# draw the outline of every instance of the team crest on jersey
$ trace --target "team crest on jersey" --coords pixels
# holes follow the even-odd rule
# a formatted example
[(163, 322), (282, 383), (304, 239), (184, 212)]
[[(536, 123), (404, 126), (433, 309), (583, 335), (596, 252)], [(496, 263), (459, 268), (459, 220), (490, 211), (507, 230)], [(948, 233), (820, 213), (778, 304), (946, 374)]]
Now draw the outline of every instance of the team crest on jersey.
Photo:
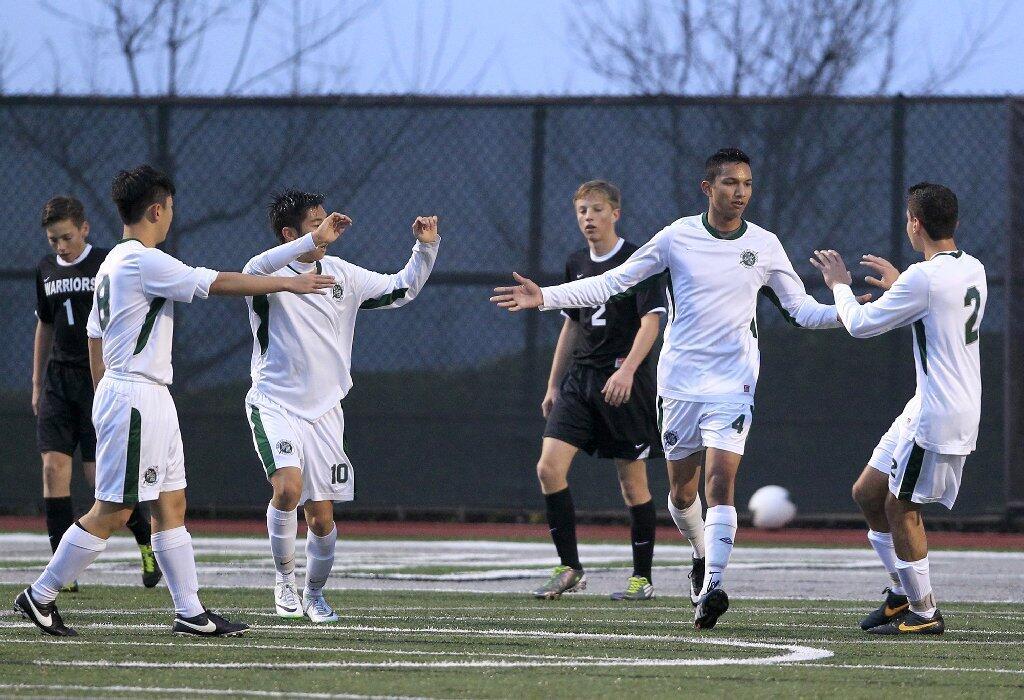
[(288, 440), (282, 440), (277, 443), (276, 447), (277, 451), (281, 454), (286, 455), (292, 454), (293, 450), (293, 446)]
[(672, 431), (669, 431), (664, 434), (664, 440), (666, 445), (670, 447), (675, 445), (678, 441), (678, 435)]
[(144, 476), (144, 482), (151, 485), (156, 483), (157, 477), (157, 469), (154, 467), (150, 467), (145, 471)]
[(753, 267), (757, 262), (757, 252), (747, 249), (742, 252), (740, 258), (740, 264), (745, 267)]
[(341, 299), (343, 295), (343, 287), (340, 283), (336, 283), (332, 289), (332, 295), (334, 299)]

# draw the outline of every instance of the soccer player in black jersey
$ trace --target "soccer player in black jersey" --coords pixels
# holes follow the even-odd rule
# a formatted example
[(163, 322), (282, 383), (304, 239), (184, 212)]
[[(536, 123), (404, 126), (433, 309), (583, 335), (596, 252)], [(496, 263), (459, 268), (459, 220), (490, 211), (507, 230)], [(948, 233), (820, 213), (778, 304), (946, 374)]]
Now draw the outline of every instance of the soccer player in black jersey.
[[(586, 578), (578, 556), (574, 506), (566, 477), (577, 451), (615, 460), (623, 498), (630, 512), (634, 570), (624, 591), (612, 594), (614, 600), (645, 600), (654, 597), (651, 572), (657, 514), (648, 487), (645, 458), (663, 456), (656, 414), (656, 386), (650, 352), (660, 330), (660, 314), (667, 312), (663, 278), (658, 274), (600, 307), (563, 310), (565, 319), (555, 351), (542, 411), (547, 420), (541, 456), (537, 466), (551, 534), (561, 562), (544, 585), (533, 591), (534, 597), (551, 599), (586, 587)], [(578, 224), (589, 247), (570, 255), (566, 265), (566, 281), (600, 274), (624, 262), (638, 247), (617, 236), (615, 226), (620, 216), (621, 194), (613, 184), (597, 180), (581, 184), (573, 198)]]
[[(88, 244), (89, 226), (82, 203), (73, 197), (57, 196), (44, 204), (41, 223), (53, 252), (39, 260), (36, 277), (37, 303), (37, 322), (34, 345), (32, 407), (37, 419), (37, 445), (42, 455), (44, 503), (47, 531), (53, 552), (74, 519), (70, 489), (73, 455), (77, 446), (80, 452), (87, 481), (94, 486), (96, 438), (92, 423), (93, 382), (90, 374), (86, 325), (92, 306), (95, 276), (108, 251)], [(144, 586), (154, 587), (162, 575), (151, 548), (151, 528), (147, 517), (136, 507), (128, 523), (140, 548)], [(77, 582), (68, 587), (77, 591)]]

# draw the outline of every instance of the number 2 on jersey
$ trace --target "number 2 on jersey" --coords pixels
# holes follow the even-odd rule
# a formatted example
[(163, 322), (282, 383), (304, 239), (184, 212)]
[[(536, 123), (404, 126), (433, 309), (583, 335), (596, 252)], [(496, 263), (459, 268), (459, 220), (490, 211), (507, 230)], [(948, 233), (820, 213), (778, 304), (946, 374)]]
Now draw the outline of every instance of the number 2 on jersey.
[(968, 345), (975, 342), (979, 339), (979, 333), (977, 329), (977, 321), (981, 303), (981, 297), (977, 287), (972, 286), (967, 290), (964, 300), (964, 307), (968, 307), (973, 305), (973, 310), (965, 325), (965, 344)]
[(103, 276), (98, 283), (96, 290), (96, 302), (98, 309), (99, 322), (102, 330), (106, 329), (110, 316), (110, 311), (109, 307), (110, 301), (110, 282), (108, 276)]
[(596, 307), (594, 314), (590, 317), (590, 322), (593, 327), (606, 326), (608, 320), (604, 318), (607, 308), (605, 304)]

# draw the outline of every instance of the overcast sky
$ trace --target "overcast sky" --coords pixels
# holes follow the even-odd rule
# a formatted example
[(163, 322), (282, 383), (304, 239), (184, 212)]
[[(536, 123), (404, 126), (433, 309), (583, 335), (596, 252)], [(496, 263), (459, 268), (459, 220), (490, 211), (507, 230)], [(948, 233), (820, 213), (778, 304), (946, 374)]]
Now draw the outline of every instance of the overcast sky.
[[(579, 51), (578, 0), (371, 0), (331, 46), (316, 51), (302, 78), (303, 84), (335, 92), (364, 93), (525, 94), (604, 94), (625, 92), (625, 87), (610, 84), (591, 69)], [(932, 65), (941, 64), (969, 33), (991, 26), (984, 48), (974, 53), (970, 66), (938, 91), (950, 94), (1024, 94), (1024, 45), (1019, 35), (1024, 23), (1024, 0), (908, 0), (900, 32), (894, 89), (918, 93)], [(129, 94), (130, 83), (114, 41), (45, 9), (43, 0), (0, 0), (0, 53), (5, 93), (51, 93), (57, 85), (63, 93)], [(269, 0), (268, 21), (256, 36), (245, 74), (254, 75), (277, 62), (329, 20), (294, 37), (292, 19), (296, 5), (306, 22), (326, 15), (331, 8), (360, 4), (335, 0)], [(197, 63), (182, 72), (181, 93), (220, 94), (229, 80), (242, 38), (246, 3), (236, 0), (237, 10), (209, 32)], [(100, 23), (107, 17), (98, 0), (49, 0), (49, 5)], [(292, 84), (288, 73), (278, 72), (258, 82), (248, 92), (289, 93)], [(149, 92), (154, 92), (161, 69), (151, 56), (143, 65), (142, 78)], [(636, 0), (612, 0), (627, 6)]]

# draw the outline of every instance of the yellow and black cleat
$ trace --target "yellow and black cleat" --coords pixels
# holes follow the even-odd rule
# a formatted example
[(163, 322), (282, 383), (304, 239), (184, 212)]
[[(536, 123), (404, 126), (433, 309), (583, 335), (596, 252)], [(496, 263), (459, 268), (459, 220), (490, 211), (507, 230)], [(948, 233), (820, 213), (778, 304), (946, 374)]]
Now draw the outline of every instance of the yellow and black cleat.
[(860, 627), (864, 630), (870, 630), (875, 627), (886, 624), (909, 611), (909, 601), (906, 595), (895, 594), (888, 587), (883, 590), (887, 595), (884, 603), (878, 608), (864, 618), (860, 623)]
[(150, 545), (139, 545), (142, 562), (142, 577), (143, 583), (146, 588), (153, 588), (158, 584), (162, 577), (162, 572), (158, 564), (154, 553)]
[(930, 635), (941, 635), (945, 632), (944, 620), (937, 608), (934, 614), (930, 619), (923, 617), (912, 611), (887, 623), (868, 630), (868, 633), (884, 635), (919, 634)]

